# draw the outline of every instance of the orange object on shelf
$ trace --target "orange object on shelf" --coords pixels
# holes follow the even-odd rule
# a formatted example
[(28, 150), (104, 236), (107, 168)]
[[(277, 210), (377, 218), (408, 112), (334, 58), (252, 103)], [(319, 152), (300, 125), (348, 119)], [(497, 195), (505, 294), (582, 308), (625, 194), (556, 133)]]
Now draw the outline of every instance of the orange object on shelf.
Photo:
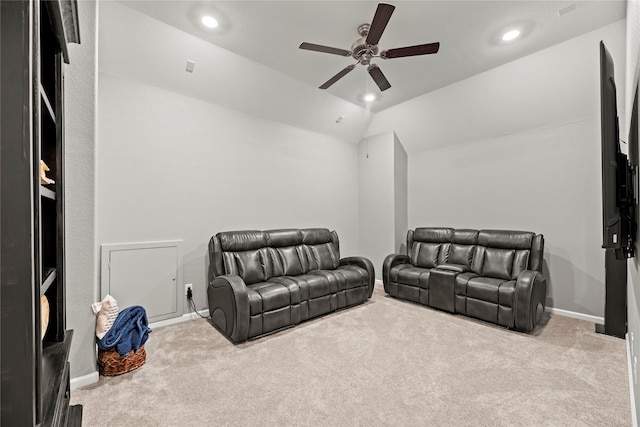
[(47, 177), (46, 176), (46, 172), (50, 171), (49, 167), (46, 164), (43, 160), (40, 160), (40, 183), (44, 185), (53, 184), (56, 182), (54, 180)]
[(43, 339), (46, 333), (49, 322), (50, 309), (49, 304), (47, 297), (43, 295), (41, 298), (41, 339)]

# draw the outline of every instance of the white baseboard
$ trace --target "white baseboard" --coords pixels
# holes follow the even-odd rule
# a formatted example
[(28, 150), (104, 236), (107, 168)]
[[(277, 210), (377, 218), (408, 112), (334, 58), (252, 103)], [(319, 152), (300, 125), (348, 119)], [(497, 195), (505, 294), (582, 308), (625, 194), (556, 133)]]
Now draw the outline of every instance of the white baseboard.
[(626, 333), (625, 336), (626, 349), (628, 366), (628, 375), (630, 395), (630, 401), (632, 420), (632, 427), (638, 427), (636, 407), (635, 400), (635, 390), (633, 376), (633, 372), (631, 352), (631, 345), (629, 337), (629, 333)]
[(99, 379), (99, 374), (97, 370), (91, 373), (83, 376), (70, 379), (70, 388), (72, 391), (76, 389), (80, 388), (96, 383)]
[[(178, 317), (168, 319), (151, 323), (149, 325), (150, 329), (158, 328), (175, 324), (181, 323), (187, 321), (198, 319), (200, 318), (196, 313), (192, 312)], [(201, 315), (207, 317), (209, 316), (209, 309), (205, 309), (197, 312)]]
[(374, 285), (379, 286), (384, 286), (383, 281), (381, 280), (376, 279), (374, 283)]
[(566, 310), (564, 310), (551, 307), (546, 307), (545, 311), (549, 313), (566, 317), (574, 318), (591, 322), (599, 324), (604, 324), (604, 319), (605, 318)]

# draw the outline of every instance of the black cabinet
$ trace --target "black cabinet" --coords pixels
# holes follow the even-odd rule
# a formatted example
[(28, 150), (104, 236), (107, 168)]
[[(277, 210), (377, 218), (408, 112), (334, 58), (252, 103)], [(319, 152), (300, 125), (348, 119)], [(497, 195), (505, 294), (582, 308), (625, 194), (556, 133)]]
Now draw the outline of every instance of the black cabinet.
[[(69, 62), (66, 43), (79, 42), (76, 2), (68, 0), (52, 1), (0, 1), (1, 37), (1, 113), (1, 205), (0, 227), (1, 243), (0, 259), (1, 417), (0, 424), (10, 426), (44, 425), (49, 426), (79, 425), (81, 421), (81, 407), (69, 407), (69, 354), (73, 332), (66, 329), (65, 312), (64, 187), (64, 64)], [(41, 180), (41, 160), (47, 167), (46, 180)]]

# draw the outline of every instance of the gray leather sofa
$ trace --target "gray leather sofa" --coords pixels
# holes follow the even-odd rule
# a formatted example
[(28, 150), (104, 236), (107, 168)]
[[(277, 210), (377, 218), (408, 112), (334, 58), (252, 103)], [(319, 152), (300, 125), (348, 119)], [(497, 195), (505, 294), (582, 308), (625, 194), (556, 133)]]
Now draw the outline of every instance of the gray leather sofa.
[(316, 228), (261, 231), (236, 231), (219, 233), (212, 237), (209, 244), (210, 265), (209, 270), (208, 301), (211, 320), (215, 327), (231, 340), (237, 343), (295, 325), (303, 321), (350, 306), (362, 303), (371, 297), (375, 277), (373, 264), (367, 259), (362, 257), (340, 258), (337, 232)]
[(544, 311), (547, 290), (546, 279), (541, 275), (544, 243), (543, 236), (531, 232), (499, 230), (479, 230), (444, 228), (418, 228), (407, 231), (407, 255), (389, 255), (383, 263), (383, 281), (385, 291), (392, 296), (450, 312), (462, 314), (528, 333), (537, 325)]

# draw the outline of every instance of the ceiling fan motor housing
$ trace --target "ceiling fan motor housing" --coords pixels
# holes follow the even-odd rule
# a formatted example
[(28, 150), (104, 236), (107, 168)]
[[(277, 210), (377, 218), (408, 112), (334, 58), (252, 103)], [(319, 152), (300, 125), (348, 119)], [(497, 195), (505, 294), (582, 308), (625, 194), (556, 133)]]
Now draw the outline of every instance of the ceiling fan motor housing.
[(358, 60), (361, 64), (365, 65), (369, 64), (372, 57), (378, 54), (379, 49), (377, 45), (371, 45), (366, 43), (366, 39), (370, 28), (370, 24), (366, 23), (358, 26), (358, 32), (362, 37), (354, 42), (351, 48), (351, 54), (354, 59)]

